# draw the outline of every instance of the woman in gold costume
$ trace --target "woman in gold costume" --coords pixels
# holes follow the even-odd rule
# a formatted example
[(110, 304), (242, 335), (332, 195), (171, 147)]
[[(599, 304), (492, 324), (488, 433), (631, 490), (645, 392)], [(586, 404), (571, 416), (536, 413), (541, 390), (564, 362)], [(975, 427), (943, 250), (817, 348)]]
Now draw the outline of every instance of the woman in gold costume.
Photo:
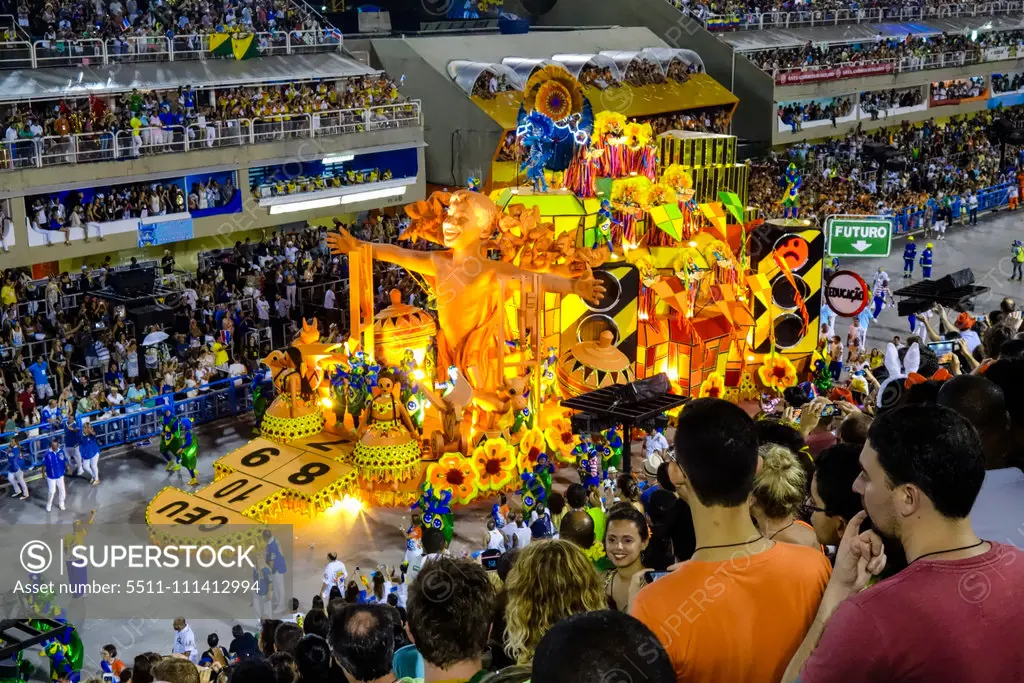
[(379, 393), (369, 404), (364, 411), (358, 435), (359, 439), (353, 452), (353, 460), (362, 477), (381, 480), (404, 481), (415, 475), (420, 464), (420, 445), (418, 432), (402, 401), (395, 398), (396, 381), (390, 372), (385, 371), (380, 374), (377, 383)]

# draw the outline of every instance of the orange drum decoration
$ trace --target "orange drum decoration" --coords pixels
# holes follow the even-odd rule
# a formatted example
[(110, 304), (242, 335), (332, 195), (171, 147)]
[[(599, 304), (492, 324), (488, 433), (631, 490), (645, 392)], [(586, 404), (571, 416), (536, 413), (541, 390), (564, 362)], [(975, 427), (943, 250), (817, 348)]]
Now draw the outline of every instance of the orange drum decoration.
[(627, 356), (613, 346), (614, 334), (607, 330), (601, 333), (599, 340), (580, 343), (563, 353), (558, 366), (557, 378), (563, 396), (567, 398), (577, 396), (607, 386), (618, 384), (627, 384), (634, 380), (634, 370)]
[(387, 365), (400, 368), (406, 349), (412, 350), (418, 363), (422, 363), (423, 357), (431, 341), (437, 334), (437, 325), (433, 317), (421, 309), (402, 303), (399, 289), (393, 289), (389, 292), (391, 304), (375, 316), (374, 329), (374, 336), (377, 341), (375, 351), (377, 358)]

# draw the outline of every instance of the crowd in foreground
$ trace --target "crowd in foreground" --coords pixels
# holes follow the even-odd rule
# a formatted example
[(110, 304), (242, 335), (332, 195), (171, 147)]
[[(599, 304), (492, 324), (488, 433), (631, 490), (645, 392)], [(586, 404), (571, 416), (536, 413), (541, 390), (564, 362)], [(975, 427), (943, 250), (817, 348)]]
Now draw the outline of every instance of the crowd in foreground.
[[(205, 651), (183, 619), (176, 620), (173, 653), (168, 657), (144, 653), (119, 673), (121, 683), (220, 681), (240, 683), (294, 683), (422, 681), (591, 683), (628, 670), (631, 679), (665, 683), (688, 681), (931, 683), (940, 680), (1009, 680), (1024, 668), (1024, 656), (1015, 645), (1018, 606), (1024, 597), (1024, 542), (1017, 527), (1024, 508), (1024, 338), (1013, 334), (977, 371), (937, 378), (937, 363), (915, 340), (890, 352), (885, 366), (874, 374), (880, 385), (862, 392), (851, 384), (819, 392), (806, 385), (792, 387), (753, 417), (742, 407), (714, 398), (693, 399), (679, 414), (672, 445), (658, 433), (647, 435), (642, 480), (627, 472), (601, 490), (571, 483), (528, 514), (502, 498), (483, 532), (479, 559), (454, 556), (441, 529), (426, 528), (411, 539), (401, 568), (378, 567), (368, 578), (349, 572), (334, 552), (327, 554), (322, 590), (303, 611), (295, 601), (285, 619), (262, 618), (256, 636), (236, 625), (229, 645), (209, 633)], [(988, 314), (994, 328), (1011, 325), (1003, 308)], [(263, 581), (259, 599), (274, 602), (272, 581)], [(909, 371), (922, 375), (922, 381), (908, 382)]]
[(974, 41), (967, 35), (945, 33), (920, 37), (909, 34), (904, 37), (878, 35), (873, 41), (833, 44), (808, 42), (803, 47), (780, 48), (744, 53), (755, 65), (774, 76), (783, 70), (798, 69), (809, 71), (841, 65), (866, 64), (895, 61), (900, 70), (916, 70), (927, 67), (931, 68), (977, 61), (979, 52), (988, 47), (1017, 47), (1024, 42), (1024, 31), (993, 31), (980, 34)]
[[(773, 152), (767, 160), (754, 163), (750, 186), (751, 202), (772, 216), (782, 215), (781, 198), (785, 185), (780, 178), (786, 165), (791, 162), (801, 168), (800, 217), (821, 221), (832, 214), (877, 214), (894, 215), (909, 210), (935, 213), (934, 204), (942, 204), (948, 196), (956, 206), (955, 216), (965, 215), (969, 197), (983, 188), (1006, 182), (1017, 184), (1017, 167), (1020, 162), (1013, 148), (1009, 148), (1005, 163), (1001, 163), (999, 144), (990, 138), (989, 131), (994, 121), (1000, 117), (1013, 126), (1024, 124), (1024, 108), (1014, 107), (951, 118), (942, 124), (933, 119), (917, 124), (903, 122), (896, 127), (865, 132), (859, 128), (843, 137), (815, 144), (794, 144), (781, 153)], [(881, 147), (891, 150), (884, 161), (870, 151)], [(934, 223), (934, 216), (926, 213), (922, 219)]]

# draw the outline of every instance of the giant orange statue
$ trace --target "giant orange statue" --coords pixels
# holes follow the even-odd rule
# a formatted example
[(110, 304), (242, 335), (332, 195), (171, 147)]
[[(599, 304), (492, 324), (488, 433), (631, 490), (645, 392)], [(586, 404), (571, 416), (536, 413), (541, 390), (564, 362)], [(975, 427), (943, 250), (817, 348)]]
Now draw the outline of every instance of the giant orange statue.
[[(386, 244), (372, 244), (374, 258), (398, 265), (431, 281), (436, 295), (439, 324), (437, 368), (453, 365), (459, 369), (473, 388), (474, 404), (488, 412), (502, 407), (497, 391), (504, 381), (499, 375), (500, 334), (503, 317), (500, 282), (517, 288), (523, 275), (531, 274), (511, 262), (490, 260), (487, 253), (504, 215), (487, 196), (467, 190), (451, 193), (435, 193), (428, 202), (422, 202), (406, 209), (414, 221), (409, 231), (423, 235), (433, 230), (447, 249), (442, 251), (417, 251)], [(585, 265), (577, 278), (572, 278), (550, 272), (540, 273), (541, 284), (546, 292), (578, 295), (595, 303), (601, 299), (605, 288)], [(326, 237), (333, 254), (346, 254), (364, 245), (342, 228)]]

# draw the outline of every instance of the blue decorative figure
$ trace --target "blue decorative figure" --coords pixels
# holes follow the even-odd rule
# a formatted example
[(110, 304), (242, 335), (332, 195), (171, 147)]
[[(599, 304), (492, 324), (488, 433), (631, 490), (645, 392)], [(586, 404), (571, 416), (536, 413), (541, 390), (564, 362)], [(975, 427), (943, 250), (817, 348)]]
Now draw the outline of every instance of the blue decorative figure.
[(481, 192), (482, 184), (480, 178), (476, 176), (472, 176), (467, 179), (467, 186), (468, 190), (475, 192)]
[(931, 276), (933, 261), (933, 243), (927, 243), (925, 248), (922, 252), (920, 258), (920, 263), (922, 270), (922, 274), (924, 278), (930, 278)]
[(593, 443), (589, 433), (580, 434), (580, 443), (573, 449), (572, 454), (576, 456), (578, 470), (581, 482), (586, 489), (600, 484), (600, 476), (602, 472), (602, 455)]
[(520, 170), (524, 171), (535, 192), (547, 192), (548, 188), (545, 176), (545, 167), (553, 154), (552, 143), (552, 138), (554, 131), (554, 123), (550, 118), (537, 112), (531, 112), (526, 118), (525, 123), (519, 126), (518, 132), (522, 144), (529, 149), (528, 157), (523, 163)]
[(523, 472), (520, 477), (524, 484), (517, 492), (522, 498), (523, 516), (529, 520), (530, 515), (539, 503), (543, 503), (546, 499), (546, 490), (543, 481), (534, 474), (530, 472)]
[(451, 502), (453, 495), (450, 490), (444, 490), (438, 496), (430, 485), (424, 483), (421, 498), (411, 506), (413, 512), (420, 510), (423, 529), (433, 528), (442, 532), (446, 540), (446, 544), (450, 544), (454, 529), (454, 518), (451, 508)]
[(612, 225), (622, 225), (622, 223), (614, 218), (612, 212), (612, 205), (608, 200), (604, 199), (601, 203), (597, 219), (597, 233), (596, 238), (597, 246), (601, 243), (606, 243), (611, 253), (615, 255), (614, 243), (612, 238), (611, 229)]
[(787, 167), (784, 177), (786, 188), (781, 202), (783, 206), (784, 214), (784, 218), (798, 218), (799, 214), (799, 191), (802, 184), (802, 178), (795, 164), (791, 162)]
[(915, 260), (917, 253), (917, 249), (913, 236), (908, 236), (903, 255), (904, 265), (904, 269), (903, 278), (911, 278), (913, 275)]

